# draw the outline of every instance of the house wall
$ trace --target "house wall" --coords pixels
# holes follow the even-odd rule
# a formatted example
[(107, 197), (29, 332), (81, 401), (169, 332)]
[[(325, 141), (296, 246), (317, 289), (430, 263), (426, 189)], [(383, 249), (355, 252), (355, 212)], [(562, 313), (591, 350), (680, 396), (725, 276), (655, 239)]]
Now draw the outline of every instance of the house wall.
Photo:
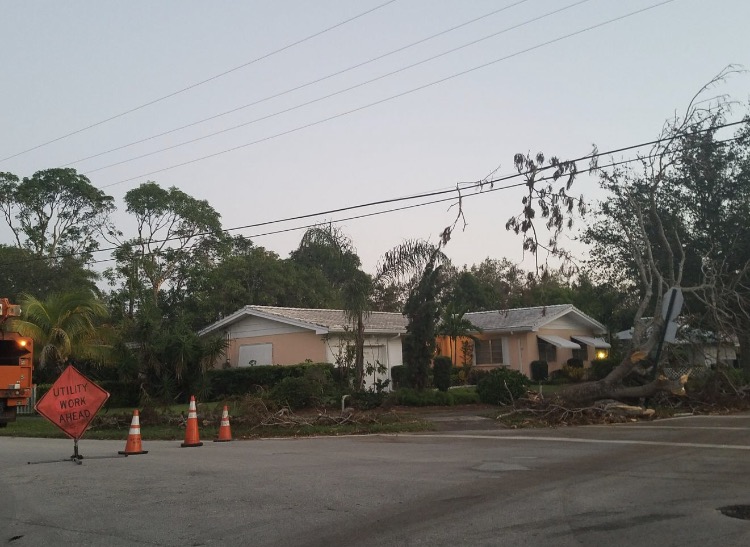
[(284, 334), (276, 334), (261, 336), (252, 336), (230, 339), (226, 357), (229, 365), (233, 367), (242, 366), (248, 366), (248, 364), (238, 362), (239, 358), (240, 347), (244, 345), (251, 345), (268, 343), (272, 345), (272, 365), (289, 365), (302, 363), (309, 359), (314, 362), (326, 362), (325, 346), (320, 336), (311, 331)]
[[(484, 340), (501, 338), (503, 342), (503, 366), (519, 371), (530, 377), (530, 363), (539, 359), (537, 332), (513, 332), (511, 333), (483, 333), (476, 335), (480, 342)], [(573, 321), (561, 318), (539, 330), (538, 334), (547, 334), (570, 340), (572, 336), (579, 336), (596, 337), (597, 335), (591, 330), (583, 329)], [(568, 360), (573, 357), (572, 349), (557, 347), (556, 352), (556, 360), (548, 362), (550, 372), (562, 368)], [(591, 360), (596, 359), (596, 349), (592, 346), (587, 346), (588, 359), (583, 361), (585, 366), (589, 366)], [(475, 349), (474, 363), (477, 368), (493, 369), (495, 365), (480, 362), (476, 360), (477, 353)]]
[[(374, 371), (365, 377), (365, 388), (367, 389), (374, 386), (377, 380), (384, 381), (390, 378), (391, 367), (403, 364), (402, 355), (402, 337), (398, 335), (365, 335), (364, 354), (365, 365), (379, 363), (384, 367), (379, 371)], [(346, 344), (352, 344), (351, 339), (336, 335), (329, 335), (325, 341), (326, 361), (332, 363), (337, 363), (345, 353)]]

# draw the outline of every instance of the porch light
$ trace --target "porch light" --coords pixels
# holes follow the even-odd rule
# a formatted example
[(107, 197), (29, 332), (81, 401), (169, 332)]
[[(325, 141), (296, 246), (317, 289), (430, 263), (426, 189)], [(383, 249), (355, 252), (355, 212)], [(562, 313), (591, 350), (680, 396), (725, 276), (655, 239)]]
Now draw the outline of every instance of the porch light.
[(602, 359), (606, 359), (608, 357), (608, 353), (606, 350), (600, 349), (596, 351), (596, 358), (602, 360)]

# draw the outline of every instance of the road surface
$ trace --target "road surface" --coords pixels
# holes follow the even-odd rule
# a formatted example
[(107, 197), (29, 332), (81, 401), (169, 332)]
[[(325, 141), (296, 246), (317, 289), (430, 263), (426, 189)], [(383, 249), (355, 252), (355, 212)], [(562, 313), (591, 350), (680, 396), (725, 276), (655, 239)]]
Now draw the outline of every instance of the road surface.
[[(717, 510), (723, 506), (750, 505), (750, 415), (718, 417), (690, 417), (640, 424), (534, 430), (471, 429), (428, 434), (245, 441), (206, 444), (197, 448), (180, 448), (180, 442), (143, 442), (149, 454), (124, 458), (86, 458), (81, 466), (66, 462), (26, 464), (35, 461), (65, 458), (72, 454), (72, 440), (0, 438), (0, 544), (19, 546), (39, 545), (122, 546), (136, 545), (373, 546), (443, 545), (508, 546), (745, 546), (750, 545), (750, 520), (731, 518)], [(84, 440), (79, 443), (83, 457), (111, 456), (124, 448), (124, 442)]]

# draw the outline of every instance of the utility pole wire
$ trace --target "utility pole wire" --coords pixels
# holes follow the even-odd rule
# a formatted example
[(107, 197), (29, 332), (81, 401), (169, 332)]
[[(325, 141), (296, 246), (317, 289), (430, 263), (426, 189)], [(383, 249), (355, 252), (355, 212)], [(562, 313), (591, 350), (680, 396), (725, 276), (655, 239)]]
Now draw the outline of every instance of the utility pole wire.
[[(392, 203), (456, 193), (457, 188), (433, 191), (403, 197), (393, 198), (289, 217), (240, 226), (220, 229), (223, 233), (317, 217), (336, 213)], [(463, 194), (462, 199), (474, 196), (525, 186), (526, 181), (497, 187), (493, 184), (528, 175), (529, 171), (504, 176), (489, 180), (485, 179), (472, 182), (459, 182), (461, 193), (475, 188), (480, 191), (473, 194)], [(436, 200), (349, 217), (329, 221), (336, 223), (409, 209), (439, 203), (456, 200), (455, 195)], [(577, 158), (569, 162), (574, 163), (652, 145), (673, 138), (667, 137)], [(44, 257), (34, 257), (13, 262), (1, 263), (0, 267), (77, 256), (86, 253), (67, 253)], [(250, 238), (278, 234), (312, 227), (321, 224), (317, 223), (246, 236)], [(604, 165), (595, 167), (601, 169), (641, 161), (642, 157), (638, 156)], [(693, 132), (695, 134), (712, 131), (745, 123), (744, 120), (724, 124), (711, 128)], [(121, 245), (90, 251), (94, 253), (114, 251), (122, 247)], [(161, 243), (181, 239), (178, 237), (152, 240), (148, 243)], [(720, 144), (741, 140), (742, 136), (715, 141)], [(86, 262), (92, 264), (111, 261), (115, 259), (104, 259)], [(544, 166), (534, 171), (538, 173), (552, 168), (555, 166)], [(196, 233), (193, 237), (212, 235), (208, 232)], [(540, 177), (537, 181), (556, 180), (552, 177)], [(483, 189), (489, 185), (490, 189)]]
[(389, 0), (368, 10), (294, 42), (237, 66), (178, 90), (122, 112), (100, 121), (14, 154), (0, 159), (0, 163), (17, 157), (96, 127), (107, 123), (186, 92), (239, 70), (287, 50), (371, 13), (397, 1), (398, 0)]
[(580, 0), (566, 6), (501, 30), (438, 54), (351, 86), (276, 112), (256, 118), (252, 120), (169, 146), (122, 160), (94, 169), (84, 172), (88, 175), (120, 165), (155, 155), (244, 127), (308, 106), (370, 84), (411, 69), (481, 42), (556, 14), (592, 0)]
[(676, 0), (663, 0), (663, 1), (579, 30), (524, 49), (494, 60), (414, 88), (347, 111), (342, 112), (319, 120), (243, 144), (169, 166), (98, 187), (102, 189), (107, 188), (195, 163), (265, 142), (312, 127), (358, 112), (445, 82), (490, 66), (520, 55), (561, 41), (624, 19), (648, 11), (675, 1)]
[(147, 137), (95, 154), (63, 164), (63, 167), (70, 166), (161, 137), (225, 116), (308, 87), (372, 63), (426, 42), (433, 39), (469, 25), (481, 20), (529, 1), (530, 0), (520, 0), (514, 3), (490, 12), (417, 41), (351, 66), (297, 86), (265, 97), (229, 110), (214, 115), (164, 132)]

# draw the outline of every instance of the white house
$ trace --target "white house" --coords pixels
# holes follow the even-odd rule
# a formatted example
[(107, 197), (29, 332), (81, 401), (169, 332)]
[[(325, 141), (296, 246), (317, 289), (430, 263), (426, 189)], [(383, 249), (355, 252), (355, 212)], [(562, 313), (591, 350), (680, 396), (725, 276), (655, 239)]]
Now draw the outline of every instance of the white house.
[[(221, 334), (227, 339), (227, 349), (223, 361), (215, 366), (244, 367), (262, 365), (289, 365), (302, 363), (306, 361), (336, 363), (345, 355), (347, 345), (353, 343), (351, 337), (352, 325), (342, 310), (294, 308), (263, 306), (245, 306), (236, 312), (212, 324), (200, 331), (199, 335)], [(400, 313), (374, 312), (365, 317), (365, 364), (382, 365), (380, 373), (373, 373), (366, 378), (366, 385), (371, 387), (376, 379), (389, 379), (391, 366), (402, 365), (402, 339), (406, 331), (407, 319)]]

